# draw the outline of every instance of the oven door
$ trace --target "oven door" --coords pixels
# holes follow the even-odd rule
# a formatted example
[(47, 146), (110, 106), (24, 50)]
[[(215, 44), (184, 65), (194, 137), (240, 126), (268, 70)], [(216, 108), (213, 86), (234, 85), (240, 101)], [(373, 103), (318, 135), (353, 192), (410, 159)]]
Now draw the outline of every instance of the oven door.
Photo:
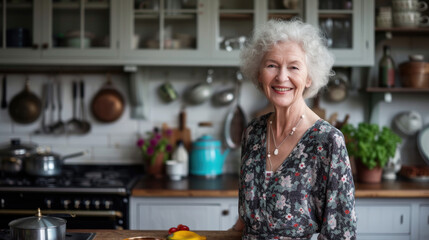
[[(120, 230), (124, 229), (123, 225), (124, 223), (123, 219), (124, 215), (121, 211), (108, 211), (76, 210), (77, 211), (69, 210), (41, 210), (43, 215), (58, 217), (65, 219), (67, 221), (66, 226), (67, 229), (116, 229)], [(0, 209), (0, 229), (8, 228), (8, 223), (16, 219), (27, 217), (35, 215), (35, 210), (9, 209)]]

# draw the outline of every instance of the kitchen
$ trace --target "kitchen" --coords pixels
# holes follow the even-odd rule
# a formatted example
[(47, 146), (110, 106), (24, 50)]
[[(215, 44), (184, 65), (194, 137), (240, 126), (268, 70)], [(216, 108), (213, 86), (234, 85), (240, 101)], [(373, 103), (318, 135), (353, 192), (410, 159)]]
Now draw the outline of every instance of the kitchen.
[[(85, 117), (92, 127), (87, 134), (72, 134), (34, 133), (41, 129), (43, 115), (48, 124), (58, 121), (58, 107), (44, 111), (36, 120), (28, 124), (17, 124), (10, 116), (7, 108), (0, 110), (0, 142), (9, 145), (11, 139), (19, 138), (22, 143), (35, 143), (63, 156), (84, 151), (84, 156), (67, 159), (63, 167), (67, 172), (76, 165), (101, 166), (112, 172), (111, 166), (142, 166), (142, 155), (136, 145), (137, 140), (154, 127), (162, 128), (163, 123), (172, 128), (179, 128), (179, 116), (183, 108), (185, 93), (189, 87), (206, 81), (209, 70), (213, 70), (211, 89), (213, 93), (235, 87), (240, 35), (248, 36), (254, 24), (271, 17), (299, 15), (309, 22), (318, 24), (318, 7), (316, 1), (299, 1), (297, 6), (287, 10), (280, 1), (209, 1), (175, 1), (184, 5), (167, 7), (172, 1), (48, 1), (3, 1), (0, 6), (7, 6), (0, 16), (7, 28), (25, 27), (33, 30), (32, 44), (17, 48), (8, 47), (3, 36), (0, 58), (0, 76), (7, 78), (7, 101), (10, 106), (13, 97), (23, 90), (27, 77), (31, 92), (42, 98), (44, 83), (61, 83), (63, 105), (61, 112), (62, 121), (73, 119), (73, 82), (84, 82), (84, 99)], [(366, 120), (390, 127), (397, 113), (413, 110), (421, 116), (423, 125), (428, 124), (427, 91), (394, 92), (366, 92), (367, 87), (376, 86), (378, 66), (384, 44), (389, 44), (396, 64), (408, 61), (408, 55), (421, 54), (428, 60), (429, 54), (426, 46), (427, 28), (421, 27), (412, 32), (388, 31), (377, 28), (376, 18), (381, 6), (391, 6), (390, 1), (355, 1), (348, 1), (355, 7), (345, 12), (355, 25), (351, 50), (333, 49), (338, 59), (336, 72), (346, 76), (347, 98), (336, 102), (330, 101), (325, 93), (320, 99), (320, 107), (325, 110), (326, 119), (336, 115), (339, 121), (345, 120), (348, 113), (348, 122), (355, 124)], [(208, 221), (213, 230), (227, 230), (235, 216), (236, 193), (228, 177), (237, 173), (239, 150), (235, 149), (228, 154), (223, 165), (223, 174), (226, 178), (200, 181), (189, 178), (178, 182), (162, 181), (138, 182), (134, 190), (119, 190), (132, 195), (128, 206), (135, 210), (141, 204), (141, 211), (150, 209), (158, 202), (157, 210), (170, 209), (174, 202), (181, 206), (181, 212), (193, 211), (190, 205), (199, 205), (200, 218), (205, 218), (204, 214), (215, 214), (220, 219), (216, 225)], [(389, 239), (426, 239), (429, 233), (421, 230), (428, 226), (423, 213), (428, 214), (427, 196), (410, 195), (402, 198), (395, 197), (395, 192), (384, 198), (374, 198), (378, 185), (372, 185), (365, 197), (358, 198), (358, 204), (393, 219), (400, 218), (400, 225), (389, 222), (382, 226), (359, 226), (368, 230), (359, 238), (374, 239), (374, 235), (384, 235)], [(207, 133), (224, 143), (223, 129), (226, 117), (233, 104), (217, 107), (210, 99), (200, 105), (186, 105), (186, 127), (190, 129), (192, 142)], [(110, 77), (113, 86), (124, 98), (124, 107), (119, 118), (108, 123), (96, 118), (91, 108), (94, 97), (105, 85)], [(244, 80), (241, 86), (240, 104), (248, 120), (266, 108), (267, 103), (251, 83)], [(417, 148), (417, 141), (415, 136), (402, 136), (401, 160), (403, 165), (421, 165), (425, 163)], [(159, 86), (169, 82), (177, 93), (177, 99), (167, 103), (159, 95)], [(126, 229), (153, 229), (134, 221), (145, 217), (136, 215), (138, 211), (130, 211), (130, 217), (122, 227)], [(195, 188), (185, 192), (165, 191), (158, 192), (153, 186), (168, 186), (178, 189)], [(81, 30), (80, 44), (65, 41), (74, 38), (76, 29)], [(208, 190), (220, 189), (217, 197), (200, 185), (194, 185), (206, 181)], [(207, 225), (201, 225), (189, 224), (192, 230), (208, 230)], [(379, 211), (399, 212), (396, 216), (377, 211), (379, 205), (389, 205)], [(156, 44), (149, 36), (160, 36), (165, 45)], [(420, 183), (419, 191), (428, 192), (427, 183)], [(79, 97), (76, 101), (77, 112), (82, 111)], [(88, 39), (94, 39), (93, 47), (88, 47)], [(189, 36), (193, 36), (196, 43), (189, 43)], [(399, 186), (389, 182), (392, 190)], [(232, 9), (219, 9), (220, 4)], [(169, 228), (158, 224), (159, 230)], [(321, 6), (332, 1), (320, 1)], [(86, 30), (97, 36), (110, 36), (95, 38)], [(173, 218), (174, 225), (182, 223)], [(2, 27), (2, 37), (6, 30)]]

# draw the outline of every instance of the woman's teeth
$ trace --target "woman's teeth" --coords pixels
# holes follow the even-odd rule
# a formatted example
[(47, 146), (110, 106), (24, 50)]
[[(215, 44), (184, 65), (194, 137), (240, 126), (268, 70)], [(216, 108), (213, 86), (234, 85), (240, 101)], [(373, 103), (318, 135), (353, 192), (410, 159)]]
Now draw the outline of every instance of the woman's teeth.
[(291, 90), (293, 88), (285, 88), (273, 87), (273, 88), (275, 91), (284, 92)]

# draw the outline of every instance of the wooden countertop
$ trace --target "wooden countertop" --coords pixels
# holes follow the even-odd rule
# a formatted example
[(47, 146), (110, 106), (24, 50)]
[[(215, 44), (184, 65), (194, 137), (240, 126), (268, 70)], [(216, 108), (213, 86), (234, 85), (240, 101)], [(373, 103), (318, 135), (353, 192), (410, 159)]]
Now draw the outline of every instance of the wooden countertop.
[[(71, 230), (67, 230), (67, 232), (77, 232), (82, 233), (87, 232), (96, 233), (94, 240), (123, 240), (127, 238), (136, 237), (152, 237), (158, 239), (166, 239), (167, 231), (153, 231), (131, 230), (102, 230), (75, 229)], [(241, 232), (231, 231), (194, 231), (202, 236), (204, 236), (209, 240), (237, 240), (241, 239)]]
[[(171, 181), (166, 177), (159, 179), (145, 177), (138, 182), (132, 191), (132, 196), (137, 197), (238, 197), (238, 175), (223, 175), (213, 179), (207, 179), (193, 176), (179, 181)], [(356, 189), (355, 194), (356, 198), (429, 198), (429, 182), (416, 182), (401, 178), (397, 180), (391, 181), (383, 181), (378, 184), (368, 184), (355, 182)]]

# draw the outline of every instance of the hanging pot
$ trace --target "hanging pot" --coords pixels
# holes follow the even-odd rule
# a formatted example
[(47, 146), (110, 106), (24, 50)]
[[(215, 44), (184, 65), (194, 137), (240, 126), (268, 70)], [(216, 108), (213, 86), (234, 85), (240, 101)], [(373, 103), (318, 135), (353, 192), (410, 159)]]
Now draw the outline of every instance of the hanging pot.
[(109, 76), (106, 84), (94, 97), (92, 101), (91, 106), (92, 113), (95, 118), (101, 122), (108, 123), (113, 122), (120, 118), (124, 110), (125, 101), (123, 97), (119, 91), (114, 87)]
[(212, 92), (211, 88), (211, 84), (213, 80), (213, 75), (214, 71), (211, 69), (209, 69), (208, 72), (205, 82), (199, 83), (192, 86), (188, 89), (185, 95), (186, 96), (186, 100), (189, 104), (196, 105), (204, 103), (207, 100), (211, 97)]
[(6, 144), (0, 147), (0, 171), (8, 173), (18, 173), (22, 171), (24, 162), (24, 158), (28, 157), (35, 153), (37, 145), (31, 143), (27, 144), (22, 144), (20, 139), (11, 139), (10, 144)]
[(33, 122), (37, 120), (41, 113), (42, 107), (42, 103), (39, 97), (30, 91), (28, 81), (28, 79), (25, 84), (25, 88), (18, 94), (13, 97), (9, 105), (9, 114), (13, 121), (22, 124), (28, 124)]
[(28, 240), (66, 240), (66, 220), (57, 217), (43, 216), (41, 213), (40, 209), (38, 209), (37, 214), (33, 216), (14, 220), (9, 223), (11, 238), (13, 240), (19, 240), (23, 239)]
[(64, 156), (59, 156), (61, 155), (51, 152), (49, 149), (43, 152), (41, 151), (25, 159), (25, 163), (24, 167), (26, 173), (35, 176), (41, 176), (46, 177), (53, 176), (57, 176), (61, 174), (63, 164), (65, 159), (72, 158), (84, 155), (86, 152), (80, 152)]

